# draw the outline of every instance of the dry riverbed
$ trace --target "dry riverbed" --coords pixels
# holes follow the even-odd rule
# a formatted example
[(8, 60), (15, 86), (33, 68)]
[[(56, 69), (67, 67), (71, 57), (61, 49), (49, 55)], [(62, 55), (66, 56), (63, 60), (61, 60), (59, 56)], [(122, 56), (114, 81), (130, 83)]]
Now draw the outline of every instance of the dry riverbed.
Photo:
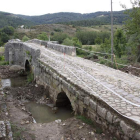
[[(110, 135), (107, 131), (103, 132), (99, 125), (95, 124), (89, 120), (83, 117), (77, 117), (75, 116), (66, 120), (62, 121), (55, 121), (48, 123), (34, 123), (34, 117), (31, 112), (27, 109), (25, 105), (27, 101), (28, 102), (33, 101), (38, 103), (39, 104), (50, 104), (52, 103), (50, 99), (49, 98), (48, 90), (43, 87), (38, 85), (34, 82), (30, 84), (20, 87), (9, 87), (4, 89), (3, 92), (4, 93), (0, 100), (0, 105), (4, 104), (3, 103), (7, 105), (7, 109), (5, 110), (1, 108), (1, 112), (0, 117), (1, 120), (9, 120), (11, 124), (13, 135), (13, 139), (16, 140), (115, 140), (117, 139)], [(3, 78), (8, 78), (12, 76), (18, 76), (18, 72), (13, 72), (9, 71), (9, 67), (7, 66), (1, 66), (0, 69), (0, 77)], [(8, 140), (7, 138), (4, 139)]]

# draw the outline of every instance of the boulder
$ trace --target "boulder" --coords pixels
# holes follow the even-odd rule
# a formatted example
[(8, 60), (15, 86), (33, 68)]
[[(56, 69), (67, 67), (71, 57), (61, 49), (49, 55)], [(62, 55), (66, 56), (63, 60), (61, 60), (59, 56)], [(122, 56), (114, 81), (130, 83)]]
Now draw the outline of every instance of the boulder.
[(24, 68), (18, 65), (13, 65), (8, 69), (11, 71), (17, 71), (24, 70)]

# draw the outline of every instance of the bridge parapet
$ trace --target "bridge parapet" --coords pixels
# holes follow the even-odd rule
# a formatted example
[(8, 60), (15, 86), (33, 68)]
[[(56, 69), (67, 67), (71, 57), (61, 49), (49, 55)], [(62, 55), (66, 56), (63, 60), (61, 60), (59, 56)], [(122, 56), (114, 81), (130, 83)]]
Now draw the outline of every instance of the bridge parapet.
[(76, 48), (72, 46), (68, 46), (59, 44), (58, 43), (57, 41), (43, 41), (36, 39), (32, 39), (34, 40), (29, 40), (28, 43), (35, 43), (41, 45), (43, 45), (47, 48), (49, 48), (57, 51), (63, 53), (73, 56), (76, 56)]
[(5, 46), (5, 60), (9, 62), (10, 65), (14, 65), (13, 64), (22, 66), (23, 67), (25, 66), (25, 62), (27, 59), (30, 63), (35, 64), (35, 63), (38, 57), (39, 59), (40, 55), (40, 50), (34, 47), (20, 41), (9, 41)]

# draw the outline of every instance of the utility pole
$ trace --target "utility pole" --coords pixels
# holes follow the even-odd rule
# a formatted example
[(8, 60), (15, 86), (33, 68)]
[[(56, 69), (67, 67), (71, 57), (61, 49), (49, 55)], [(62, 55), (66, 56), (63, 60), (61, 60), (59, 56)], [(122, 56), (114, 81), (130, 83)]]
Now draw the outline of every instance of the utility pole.
[(111, 61), (113, 65), (114, 52), (113, 51), (113, 11), (112, 0), (111, 1)]

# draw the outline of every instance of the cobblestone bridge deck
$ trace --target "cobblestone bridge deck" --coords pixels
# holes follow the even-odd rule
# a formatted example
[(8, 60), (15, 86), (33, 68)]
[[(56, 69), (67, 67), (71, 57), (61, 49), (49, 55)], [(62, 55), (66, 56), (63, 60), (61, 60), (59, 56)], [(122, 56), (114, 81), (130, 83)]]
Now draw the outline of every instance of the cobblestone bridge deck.
[(54, 69), (59, 73), (75, 84), (79, 86), (83, 89), (87, 91), (92, 95), (93, 95), (102, 100), (112, 108), (120, 114), (127, 118), (128, 118), (140, 124), (140, 78), (137, 77), (129, 74), (127, 74), (118, 70), (115, 70), (111, 68), (96, 63), (82, 58), (66, 55), (63, 54), (47, 48), (44, 46), (32, 43), (25, 43), (33, 48), (37, 48), (41, 50), (41, 54), (40, 61), (44, 62), (45, 63)]

